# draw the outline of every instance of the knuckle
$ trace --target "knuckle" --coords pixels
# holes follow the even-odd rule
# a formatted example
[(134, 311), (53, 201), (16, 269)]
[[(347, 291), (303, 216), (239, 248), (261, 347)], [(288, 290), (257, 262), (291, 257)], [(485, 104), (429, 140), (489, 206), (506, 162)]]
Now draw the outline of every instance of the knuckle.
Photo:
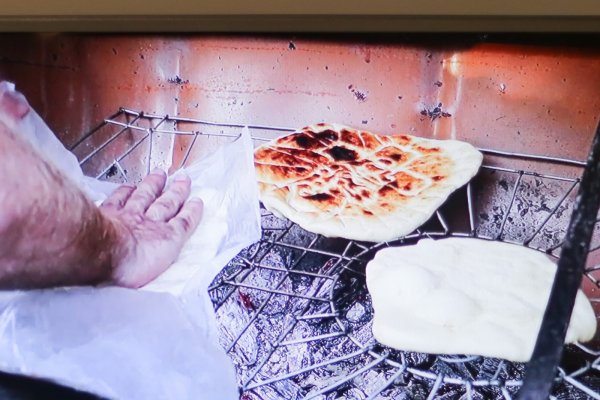
[(160, 219), (161, 218), (161, 214), (159, 210), (153, 207), (149, 209), (148, 209), (146, 213), (146, 216), (150, 219), (154, 221), (156, 221)]
[(159, 212), (162, 214), (164, 214), (172, 212), (176, 209), (176, 206), (173, 201), (167, 200), (161, 200), (163, 201), (158, 201), (154, 204), (154, 208)]
[(175, 182), (171, 187), (171, 192), (175, 195), (179, 197), (182, 197), (186, 195), (189, 189), (188, 188), (184, 182)]
[(179, 206), (174, 201), (166, 199), (162, 199), (155, 202), (148, 210), (147, 215), (154, 220), (163, 219), (170, 217), (175, 213)]
[(165, 181), (165, 177), (153, 174), (151, 174), (146, 178), (146, 182), (147, 182), (152, 191), (161, 191), (164, 186)]
[(169, 211), (174, 211), (178, 209), (179, 208), (179, 204), (174, 200), (170, 199), (165, 199), (164, 201), (160, 203), (160, 205), (164, 210)]
[(163, 201), (158, 201), (154, 204), (153, 208), (160, 212), (166, 212), (170, 210), (171, 208), (169, 202)]
[(180, 218), (180, 226), (183, 232), (188, 232), (191, 228), (193, 224), (193, 222), (190, 217), (187, 216), (185, 217)]
[(140, 190), (136, 197), (138, 197), (140, 200), (148, 203), (154, 200), (155, 196), (153, 194), (150, 190)]

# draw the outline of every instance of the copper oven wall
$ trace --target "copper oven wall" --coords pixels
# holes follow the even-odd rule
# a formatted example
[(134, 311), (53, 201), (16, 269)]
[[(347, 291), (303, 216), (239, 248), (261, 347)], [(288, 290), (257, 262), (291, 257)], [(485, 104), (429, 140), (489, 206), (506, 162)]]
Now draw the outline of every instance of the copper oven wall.
[[(225, 122), (297, 127), (320, 121), (338, 122), (382, 133), (409, 133), (431, 137), (464, 139), (480, 147), (585, 160), (600, 113), (600, 45), (576, 49), (537, 45), (465, 44), (442, 44), (423, 41), (363, 40), (357, 37), (329, 40), (302, 38), (253, 36), (194, 36), (180, 37), (97, 35), (0, 35), (0, 78), (13, 81), (68, 147), (121, 106), (153, 113), (175, 115)], [(559, 175), (578, 174), (581, 170), (567, 171), (561, 166), (546, 166), (545, 172)], [(432, 109), (440, 103), (446, 115), (433, 120), (421, 112)], [(504, 160), (510, 167), (538, 170), (513, 160)], [(185, 146), (175, 146), (174, 160), (181, 160)], [(600, 251), (590, 255), (590, 265), (600, 263)], [(596, 296), (597, 288), (585, 279), (586, 291)], [(502, 194), (488, 187), (490, 196)], [(107, 154), (107, 160), (114, 160), (114, 155)]]
[[(222, 37), (206, 36), (186, 37), (70, 35), (2, 35), (0, 39), (0, 78), (13, 80), (66, 144), (70, 144), (121, 106), (163, 114), (181, 115), (218, 121), (298, 127), (317, 121), (335, 121), (384, 133), (406, 132), (431, 137), (465, 139), (480, 147), (584, 159), (600, 112), (600, 49), (573, 50), (549, 47), (482, 44), (471, 46), (396, 44), (388, 40), (382, 44), (363, 43), (358, 39), (331, 40), (291, 39), (283, 37)], [(443, 111), (452, 115), (432, 121), (420, 112), (441, 103)]]

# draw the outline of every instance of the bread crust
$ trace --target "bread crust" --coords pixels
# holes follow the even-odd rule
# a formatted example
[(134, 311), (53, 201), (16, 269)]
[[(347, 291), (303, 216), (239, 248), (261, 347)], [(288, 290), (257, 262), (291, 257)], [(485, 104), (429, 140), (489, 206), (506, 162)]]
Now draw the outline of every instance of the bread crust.
[(389, 241), (410, 233), (427, 221), (452, 192), (465, 184), (477, 173), (482, 161), (482, 154), (470, 144), (454, 140), (432, 140), (409, 135), (385, 136), (336, 124), (321, 123), (306, 127), (258, 147), (255, 151), (255, 164), (259, 186), (260, 198), (266, 208), (293, 221), (305, 229), (329, 237), (337, 237), (365, 241)]

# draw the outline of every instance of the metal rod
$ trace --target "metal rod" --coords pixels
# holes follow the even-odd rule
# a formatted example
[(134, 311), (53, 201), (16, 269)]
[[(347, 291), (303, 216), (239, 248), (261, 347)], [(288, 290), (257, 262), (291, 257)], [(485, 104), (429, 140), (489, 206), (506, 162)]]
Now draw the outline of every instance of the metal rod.
[[(598, 250), (599, 248), (600, 250), (600, 244), (597, 244), (599, 245), (593, 247), (593, 248), (590, 249), (590, 252), (593, 252)], [(600, 265), (598, 266), (599, 268), (600, 266)]]
[(122, 176), (125, 182), (128, 182), (128, 179), (126, 175), (125, 171), (121, 165), (119, 161), (120, 160), (115, 160), (114, 165), (115, 165), (119, 172)]
[(526, 158), (534, 160), (541, 161), (564, 164), (581, 167), (586, 165), (585, 161), (581, 161), (558, 157), (547, 156), (539, 155), (535, 155), (523, 153), (502, 151), (498, 150), (486, 149), (480, 148), (479, 150), (485, 154), (492, 155), (502, 156), (507, 157), (522, 158)]
[(148, 153), (147, 170), (146, 174), (149, 175), (151, 171), (152, 158), (153, 142), (154, 135), (153, 133), (153, 129), (149, 129), (149, 149)]
[(600, 394), (594, 391), (582, 384), (578, 381), (574, 379), (569, 376), (564, 376), (563, 379), (573, 386), (586, 394), (592, 398), (598, 400), (600, 400)]
[[(490, 155), (519, 158), (523, 158), (531, 160), (548, 162), (564, 164), (576, 166), (584, 166), (586, 162), (558, 157), (547, 156), (523, 153), (503, 151), (499, 150), (480, 148), (479, 150), (484, 153)], [(267, 125), (257, 125), (234, 123), (224, 123), (192, 118), (176, 117), (166, 116), (170, 120), (182, 122), (202, 124), (210, 126), (227, 127), (234, 127), (239, 128), (247, 126), (250, 129), (255, 129), (270, 130), (286, 132), (294, 132), (296, 128)], [(163, 116), (139, 112), (124, 108), (119, 111), (135, 116), (144, 116), (152, 119), (163, 118)]]
[[(72, 151), (94, 134), (102, 128), (107, 124), (106, 120), (105, 120), (97, 126), (82, 136), (82, 137), (69, 147), (69, 151)], [(113, 119), (123, 114), (123, 110), (118, 110), (118, 111), (111, 115), (108, 119)]]
[(496, 370), (493, 376), (492, 375), (492, 380), (497, 380), (505, 366), (505, 361), (501, 360), (503, 361), (500, 361)]
[(314, 393), (307, 397), (303, 400), (309, 400), (314, 398), (322, 394), (327, 393), (349, 381), (355, 378), (362, 373), (372, 368), (383, 361), (386, 357), (384, 354), (370, 363), (339, 380), (330, 385), (327, 386)]
[(443, 374), (439, 374), (436, 378), (433, 386), (427, 398), (427, 400), (433, 400), (441, 387), (441, 386), (443, 382), (444, 378)]
[(513, 206), (517, 191), (523, 176), (523, 172), (521, 171), (520, 170), (519, 175), (514, 187), (509, 204), (501, 224), (500, 229), (496, 237), (496, 239), (500, 239), (502, 236), (506, 222), (510, 213), (512, 206)]
[(128, 129), (124, 128), (120, 130), (115, 134), (94, 150), (89, 154), (82, 159), (79, 163), (81, 165), (85, 163), (91, 158), (106, 147), (111, 143), (118, 137)]
[(473, 200), (472, 186), (470, 182), (467, 185), (467, 200), (469, 217), (470, 231), (471, 236), (475, 236), (476, 231), (475, 226), (475, 213), (474, 209)]
[(565, 242), (564, 238), (563, 240), (556, 244), (550, 247), (545, 250), (548, 253), (550, 253), (559, 248), (563, 246)]
[(184, 167), (187, 161), (192, 149), (196, 142), (198, 138), (198, 134), (195, 134), (191, 143), (188, 147), (185, 154), (180, 166), (180, 168)]
[(567, 232), (565, 241), (558, 264), (554, 281), (531, 360), (528, 364), (523, 385), (517, 397), (521, 400), (530, 400), (547, 398), (550, 393), (556, 371), (562, 352), (565, 337), (577, 293), (580, 286), (587, 257), (591, 238), (600, 203), (600, 123), (597, 128), (585, 169), (583, 173), (571, 220)]
[(465, 385), (466, 389), (466, 396), (467, 400), (472, 400), (473, 398), (473, 390), (472, 385), (470, 381), (466, 381)]
[[(169, 117), (167, 119), (181, 122), (185, 122), (202, 124), (212, 126), (233, 127), (242, 128), (246, 126), (250, 129), (255, 129), (272, 130), (292, 132), (296, 129), (288, 127), (283, 127), (264, 125), (253, 125), (230, 123), (220, 123), (204, 120), (191, 118), (177, 117)], [(141, 113), (131, 110), (127, 109), (123, 109), (123, 111), (129, 114), (136, 115), (140, 115)], [(146, 117), (155, 119), (158, 118), (163, 118), (159, 115), (149, 114), (142, 114)]]
[[(294, 328), (295, 324), (292, 324), (286, 328), (279, 336), (276, 344), (272, 345), (270, 349), (267, 353), (263, 358), (263, 360), (259, 363), (257, 365), (253, 372), (249, 375), (248, 379), (248, 383), (253, 381), (262, 368), (264, 367), (270, 358), (279, 347), (279, 344), (283, 338), (289, 334)], [(243, 391), (248, 389), (247, 385), (243, 385)]]
[[(258, 373), (266, 364), (268, 360), (280, 345), (283, 340), (294, 328), (299, 320), (295, 320), (294, 322), (289, 325), (287, 329), (282, 332), (279, 336), (276, 342), (267, 353), (268, 353), (264, 358), (264, 359), (250, 376), (248, 382), (250, 382), (255, 378)], [(307, 302), (304, 306), (300, 311), (301, 314), (305, 313), (308, 309), (310, 302)], [(314, 293), (318, 293), (321, 289), (324, 283), (322, 283), (315, 288)], [(298, 265), (299, 261), (294, 264), (294, 267)], [(302, 259), (306, 254), (305, 252), (301, 257)], [(264, 304), (266, 305), (268, 303), (268, 299)], [(315, 242), (319, 238), (315, 238)], [(280, 284), (284, 283), (282, 281)]]
[(440, 211), (438, 211), (440, 210), (436, 211), (436, 215), (438, 218), (438, 219), (444, 230), (445, 235), (446, 234), (449, 232), (449, 228), (447, 223), (443, 217)]
[(392, 375), (387, 381), (373, 392), (366, 400), (372, 400), (376, 399), (379, 395), (379, 394), (385, 390), (390, 386), (405, 372), (406, 368), (406, 366), (402, 366), (404, 367), (399, 368), (397, 372)]
[(149, 130), (149, 142), (148, 161), (147, 174), (150, 174), (151, 170), (152, 158), (152, 154), (154, 142), (155, 132), (159, 127), (161, 125), (166, 121), (166, 117), (163, 117), (158, 123), (154, 125), (154, 127)]
[[(272, 297), (277, 294), (280, 294), (278, 290), (288, 277), (289, 275), (289, 270), (279, 281), (275, 286), (275, 290), (267, 290), (263, 288), (259, 289), (268, 293), (268, 296), (258, 309), (251, 319), (228, 347), (227, 352), (231, 351), (243, 335), (264, 309), (267, 305)], [(290, 268), (290, 271), (296, 268), (307, 254), (306, 249)], [(319, 236), (316, 236), (308, 246), (312, 246), (317, 243)], [(260, 257), (259, 264), (262, 260), (268, 253), (265, 253)], [(281, 239), (289, 230), (288, 228), (279, 238)], [(321, 284), (315, 291), (316, 294), (324, 283)], [(242, 278), (245, 279), (251, 273), (249, 272)], [(306, 311), (307, 304), (301, 312), (302, 313)], [(295, 326), (295, 323), (291, 325), (290, 330)], [(320, 300), (323, 302), (327, 302), (327, 300)], [(279, 339), (283, 341), (284, 336)], [(297, 297), (300, 295), (292, 296), (293, 297)], [(251, 264), (255, 266), (255, 263)]]
[(572, 182), (576, 181), (580, 178), (572, 178), (564, 177), (553, 175), (541, 174), (536, 172), (532, 172), (526, 171), (507, 168), (487, 165), (482, 165), (481, 168), (486, 169), (497, 171), (506, 172), (516, 174), (521, 173), (525, 175), (530, 176), (561, 181)]
[[(263, 243), (267, 243), (266, 248), (262, 255), (259, 257), (258, 262), (261, 262), (266, 256), (275, 246), (275, 244), (270, 242), (260, 242)], [(234, 286), (224, 297), (217, 305), (217, 309), (223, 305), (231, 295), (235, 292), (236, 288)], [(293, 224), (289, 224), (287, 228), (278, 236), (279, 239), (283, 238), (291, 229), (293, 226)], [(238, 272), (243, 275), (241, 281), (242, 281), (251, 273), (252, 269), (251, 268), (244, 270), (245, 274), (242, 274), (242, 269)], [(260, 244), (257, 248), (257, 252), (254, 256), (256, 257), (261, 248)], [(268, 295), (272, 297), (272, 294)]]
[(342, 356), (321, 362), (298, 370), (284, 375), (253, 383), (246, 386), (245, 389), (248, 390), (254, 389), (261, 386), (291, 378), (296, 376), (313, 370), (319, 368), (340, 362), (348, 360), (366, 353), (368, 349), (361, 349), (357, 351), (343, 356)]
[(300, 271), (292, 269), (287, 269), (278, 267), (270, 266), (260, 263), (254, 263), (246, 260), (247, 264), (252, 264), (253, 267), (270, 270), (275, 271), (286, 272), (292, 274), (296, 274), (306, 276), (319, 278), (326, 279), (333, 279), (332, 277), (327, 275), (306, 271)]
[(456, 358), (452, 359), (454, 358), (446, 357), (441, 355), (437, 358), (447, 363), (460, 363), (471, 362), (476, 360), (481, 359), (481, 356), (468, 356)]
[(507, 387), (502, 387), (501, 390), (501, 392), (503, 396), (506, 400), (512, 400), (512, 397), (506, 388)]
[[(126, 152), (119, 157), (118, 157), (116, 161), (120, 162), (121, 161), (128, 155), (136, 149), (140, 144), (146, 140), (149, 136), (147, 133), (146, 135), (133, 144)], [(98, 179), (105, 175), (112, 166), (113, 165), (110, 165), (107, 167), (99, 174), (95, 177)]]
[[(591, 355), (598, 357), (600, 356), (600, 351), (596, 351), (591, 349), (584, 345), (578, 342), (575, 343), (575, 347), (576, 346), (585, 352)], [(596, 360), (600, 362), (600, 359)]]
[(348, 257), (340, 256), (340, 254), (333, 252), (317, 249), (308, 249), (302, 246), (296, 245), (290, 243), (278, 242), (274, 242), (275, 244), (280, 246), (298, 250), (306, 250), (312, 253), (328, 256), (335, 258), (339, 258), (347, 261), (350, 260), (356, 260), (361, 261), (353, 257)]
[(336, 338), (344, 335), (344, 332), (336, 332), (332, 333), (326, 334), (304, 338), (299, 339), (295, 339), (286, 341), (282, 341), (279, 345), (281, 346), (285, 346), (301, 344), (307, 343), (313, 341), (320, 340), (324, 340), (334, 338)]
[(579, 182), (579, 180), (575, 180), (577, 181), (573, 182), (565, 194), (561, 198), (558, 203), (554, 206), (550, 213), (538, 227), (533, 234), (524, 241), (525, 245), (529, 244), (533, 239), (541, 230), (550, 219), (553, 216), (564, 201), (577, 185)]
[(304, 315), (296, 317), (297, 320), (303, 320), (320, 319), (331, 318), (339, 316), (337, 315), (339, 314), (329, 313), (324, 313), (320, 314), (316, 314)]

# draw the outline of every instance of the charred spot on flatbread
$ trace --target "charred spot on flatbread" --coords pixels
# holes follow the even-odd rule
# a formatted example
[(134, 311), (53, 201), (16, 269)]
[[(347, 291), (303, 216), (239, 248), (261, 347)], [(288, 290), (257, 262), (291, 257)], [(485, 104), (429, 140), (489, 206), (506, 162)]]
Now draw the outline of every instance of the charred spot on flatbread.
[(316, 201), (320, 202), (327, 201), (331, 201), (334, 197), (333, 195), (325, 193), (318, 193), (313, 195), (307, 196), (305, 198)]
[(375, 155), (379, 160), (381, 162), (390, 162), (401, 163), (409, 159), (409, 154), (403, 151), (396, 147), (388, 146), (376, 152)]
[(416, 177), (405, 172), (402, 171), (395, 174), (392, 182), (393, 186), (402, 191), (408, 191), (406, 192), (423, 189), (427, 185), (423, 180)]
[(393, 135), (395, 136), (391, 136), (391, 140), (397, 145), (404, 146), (408, 146), (412, 144), (412, 140), (410, 136), (406, 135)]
[(294, 138), (295, 143), (301, 148), (306, 149), (310, 149), (318, 147), (320, 147), (320, 143), (317, 140), (310, 136), (306, 134), (302, 133), (303, 134), (297, 134)]
[(337, 145), (325, 150), (335, 161), (356, 161), (358, 158), (358, 153), (355, 151), (342, 146), (337, 146)]
[(359, 133), (361, 138), (362, 147), (367, 150), (375, 150), (381, 147), (382, 143), (386, 143), (390, 140), (385, 137), (377, 137), (373, 134), (369, 132), (363, 131)]
[(357, 132), (351, 131), (347, 129), (342, 129), (340, 133), (340, 139), (341, 141), (352, 145), (357, 147), (361, 147), (363, 146), (363, 142)]
[(313, 136), (317, 139), (322, 141), (329, 142), (337, 141), (339, 137), (338, 133), (336, 131), (329, 129), (326, 130), (314, 133), (313, 132)]
[(337, 208), (341, 206), (342, 202), (342, 197), (330, 193), (322, 192), (312, 194), (304, 195), (303, 194), (302, 199), (310, 203), (311, 206), (328, 213)]

